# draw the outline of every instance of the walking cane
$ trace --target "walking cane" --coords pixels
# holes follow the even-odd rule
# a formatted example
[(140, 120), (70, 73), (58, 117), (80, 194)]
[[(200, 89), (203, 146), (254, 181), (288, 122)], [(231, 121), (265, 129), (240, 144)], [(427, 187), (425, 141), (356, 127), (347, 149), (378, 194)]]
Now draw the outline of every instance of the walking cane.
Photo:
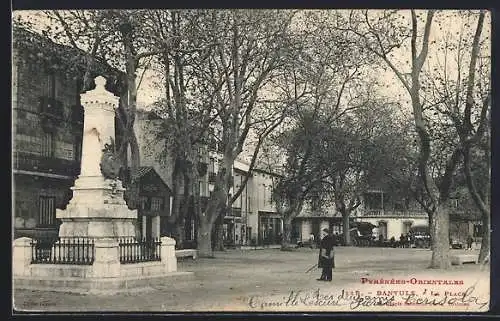
[(317, 265), (317, 263), (316, 263), (312, 265), (309, 269), (304, 272), (307, 273), (308, 273), (314, 269)]

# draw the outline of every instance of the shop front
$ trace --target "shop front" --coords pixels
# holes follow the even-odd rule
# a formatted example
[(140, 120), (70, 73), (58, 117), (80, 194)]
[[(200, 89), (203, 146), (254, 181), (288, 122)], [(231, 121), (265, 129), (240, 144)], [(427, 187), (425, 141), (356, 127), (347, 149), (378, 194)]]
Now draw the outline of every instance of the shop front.
[(259, 237), (258, 242), (259, 245), (274, 245), (281, 244), (281, 241), (283, 233), (283, 222), (279, 214), (273, 212), (269, 212), (259, 211), (258, 216)]
[[(325, 228), (331, 229), (334, 236), (340, 236), (343, 232), (343, 225), (341, 217), (333, 216), (308, 216), (304, 217), (296, 217), (292, 222), (292, 243), (306, 243), (311, 241), (311, 235), (314, 235), (314, 239), (316, 243), (319, 242), (322, 234), (321, 231)], [(350, 221), (352, 225), (353, 220), (351, 217)]]

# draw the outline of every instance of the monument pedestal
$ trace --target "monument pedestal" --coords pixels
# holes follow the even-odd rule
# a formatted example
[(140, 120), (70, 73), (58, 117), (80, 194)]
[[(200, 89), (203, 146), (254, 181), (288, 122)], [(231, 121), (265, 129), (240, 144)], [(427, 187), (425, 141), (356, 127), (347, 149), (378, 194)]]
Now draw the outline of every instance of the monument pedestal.
[(119, 180), (104, 179), (102, 176), (90, 177), (79, 177), (72, 188), (73, 192), (73, 197), (65, 210), (56, 210), (56, 217), (61, 219), (62, 223), (59, 230), (59, 236), (61, 239), (73, 237), (94, 238), (92, 239), (105, 238), (115, 238), (115, 239), (136, 237), (136, 229), (135, 224), (137, 220), (137, 210), (130, 210), (123, 198), (124, 188)]

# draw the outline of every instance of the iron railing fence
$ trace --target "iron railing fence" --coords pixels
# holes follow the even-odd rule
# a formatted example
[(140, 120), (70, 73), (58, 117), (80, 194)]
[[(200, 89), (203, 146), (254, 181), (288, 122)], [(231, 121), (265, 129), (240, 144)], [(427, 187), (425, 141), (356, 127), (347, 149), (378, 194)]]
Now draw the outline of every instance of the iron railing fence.
[(53, 239), (33, 239), (31, 243), (32, 255), (31, 263), (36, 264), (63, 264), (86, 265), (92, 265), (94, 261), (94, 240), (90, 238), (77, 238)]
[(144, 262), (157, 261), (161, 260), (160, 254), (161, 248), (161, 242), (159, 238), (144, 238), (142, 239), (130, 238), (119, 239), (120, 263), (124, 264)]

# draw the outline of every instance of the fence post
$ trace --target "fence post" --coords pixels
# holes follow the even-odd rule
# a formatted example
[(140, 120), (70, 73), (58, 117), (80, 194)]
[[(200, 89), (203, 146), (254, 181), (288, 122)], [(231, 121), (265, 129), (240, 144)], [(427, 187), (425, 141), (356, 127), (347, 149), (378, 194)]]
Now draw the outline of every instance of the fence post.
[(120, 276), (119, 244), (117, 240), (109, 238), (105, 238), (103, 239), (96, 239), (94, 245), (95, 252), (95, 256), (93, 266), (93, 275), (96, 277), (116, 277)]
[(161, 261), (164, 266), (166, 270), (166, 272), (173, 272), (177, 271), (177, 260), (175, 252), (175, 246), (176, 242), (175, 239), (164, 236), (165, 237), (161, 237)]
[(13, 275), (20, 276), (28, 276), (31, 274), (30, 267), (32, 256), (32, 252), (31, 245), (32, 239), (27, 237), (22, 237), (14, 240), (13, 251)]

